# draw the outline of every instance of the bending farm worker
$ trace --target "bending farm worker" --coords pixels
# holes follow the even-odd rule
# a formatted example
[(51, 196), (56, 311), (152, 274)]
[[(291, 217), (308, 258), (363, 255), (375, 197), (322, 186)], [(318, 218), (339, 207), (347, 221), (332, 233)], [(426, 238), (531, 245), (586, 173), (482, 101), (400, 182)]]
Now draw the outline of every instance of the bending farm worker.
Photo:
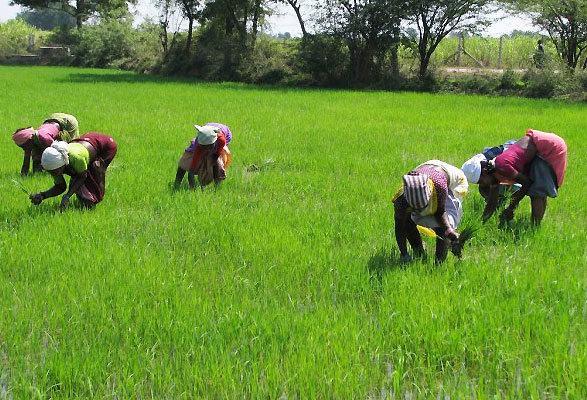
[(517, 141), (505, 151), (492, 160), (471, 162), (471, 169), (474, 175), (472, 181), (489, 187), (490, 189), (486, 206), (482, 216), (484, 221), (492, 216), (497, 207), (499, 199), (499, 183), (511, 184), (516, 183), (521, 184), (521, 188), (513, 195), (509, 205), (501, 214), (501, 218), (508, 221), (513, 219), (514, 212), (519, 203), (526, 195), (531, 198), (532, 214), (532, 221), (535, 225), (540, 223), (545, 213), (547, 204), (547, 197), (557, 197), (559, 188), (564, 182), (567, 160), (567, 147), (565, 141), (555, 134), (529, 129), (524, 137)]
[(226, 178), (226, 170), (230, 164), (231, 160), (231, 155), (228, 145), (232, 139), (232, 133), (228, 126), (218, 123), (208, 123), (204, 126), (194, 125), (199, 135), (192, 140), (190, 145), (184, 152), (178, 163), (178, 168), (176, 174), (175, 185), (176, 189), (181, 183), (186, 172), (188, 173), (188, 182), (191, 189), (195, 188), (194, 174), (198, 176), (198, 181), (201, 187), (208, 185), (213, 181), (218, 184)]
[(425, 255), (422, 239), (416, 225), (433, 229), (437, 236), (436, 241), (435, 261), (439, 263), (445, 260), (450, 245), (454, 254), (460, 258), (459, 235), (456, 231), (462, 218), (462, 201), (467, 192), (468, 186), (467, 180), (464, 174), (460, 169), (438, 160), (430, 160), (420, 165), (403, 177), (403, 185), (393, 198), (394, 206), (395, 236), (401, 255), (401, 260), (407, 262), (412, 259), (407, 249), (408, 241), (415, 255), (420, 256)]
[[(480, 163), (489, 161), (501, 154), (517, 141), (515, 139), (511, 139), (501, 145), (491, 147), (487, 147), (483, 149), (482, 153), (477, 154), (464, 163), (461, 168), (467, 178), (469, 183), (479, 183), (479, 192), (486, 202), (489, 196), (490, 189), (489, 185), (478, 182), (481, 170), (480, 169)], [(506, 192), (515, 192), (522, 186), (518, 184), (513, 185), (506, 183), (504, 183), (499, 185), (499, 195), (501, 200)]]
[[(98, 133), (87, 133), (69, 143), (59, 141), (55, 142), (42, 153), (41, 165), (53, 176), (54, 186), (44, 192), (35, 193), (29, 196), (32, 203), (37, 205), (47, 198), (58, 196), (67, 190), (67, 192), (62, 198), (60, 206), (61, 210), (68, 206), (70, 197), (75, 193), (82, 205), (88, 208), (94, 208), (96, 204), (102, 201), (105, 193), (105, 186), (106, 170), (114, 158), (117, 152), (117, 144), (110, 136)], [(63, 174), (71, 176), (68, 189)]]
[(30, 159), (33, 158), (33, 172), (37, 172), (42, 170), (41, 163), (41, 156), (44, 150), (49, 147), (55, 140), (69, 142), (79, 136), (78, 123), (76, 118), (71, 115), (62, 113), (54, 113), (36, 130), (32, 127), (17, 129), (13, 135), (13, 141), (24, 150), (24, 157), (21, 169), (21, 175), (26, 177), (30, 168)]

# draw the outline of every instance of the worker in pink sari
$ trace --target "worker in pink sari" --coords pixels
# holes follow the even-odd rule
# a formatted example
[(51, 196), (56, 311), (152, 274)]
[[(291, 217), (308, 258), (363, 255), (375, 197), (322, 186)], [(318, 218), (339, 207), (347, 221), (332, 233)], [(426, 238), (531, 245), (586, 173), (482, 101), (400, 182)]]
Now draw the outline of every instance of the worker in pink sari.
[(54, 113), (49, 116), (37, 130), (31, 127), (17, 129), (14, 133), (12, 138), (16, 145), (23, 149), (24, 153), (23, 163), (21, 169), (21, 175), (25, 176), (29, 173), (31, 157), (33, 161), (33, 172), (38, 172), (43, 170), (41, 166), (41, 157), (44, 150), (52, 145), (53, 141), (61, 141), (70, 142), (79, 136), (78, 121), (74, 116), (62, 113)]
[(532, 221), (535, 225), (540, 223), (545, 213), (547, 204), (547, 197), (555, 198), (564, 181), (567, 162), (567, 147), (565, 141), (555, 134), (529, 129), (523, 137), (494, 159), (486, 162), (480, 161), (478, 167), (478, 184), (489, 185), (490, 189), (489, 197), (483, 215), (483, 220), (490, 218), (496, 210), (499, 197), (499, 183), (518, 183), (523, 186), (513, 195), (509, 205), (502, 211), (501, 218), (507, 221), (513, 219), (514, 212), (519, 203), (526, 195), (531, 198), (532, 212)]

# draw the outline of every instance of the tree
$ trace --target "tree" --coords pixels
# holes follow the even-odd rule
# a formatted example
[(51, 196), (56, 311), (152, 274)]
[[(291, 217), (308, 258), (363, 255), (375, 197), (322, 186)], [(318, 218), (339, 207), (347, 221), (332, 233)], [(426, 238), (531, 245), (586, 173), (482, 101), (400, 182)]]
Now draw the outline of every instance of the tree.
[[(576, 68), (583, 53), (587, 47), (587, 0), (505, 0), (506, 5), (510, 8), (516, 11), (528, 14), (532, 19), (535, 25), (547, 31), (555, 46), (560, 57), (568, 66), (572, 71)], [(587, 56), (582, 66), (584, 70), (587, 66)]]
[(469, 30), (477, 30), (479, 26), (485, 25), (487, 21), (480, 18), (483, 12), (490, 2), (490, 0), (409, 0), (411, 5), (410, 20), (417, 25), (418, 34), (416, 47), (419, 59), (419, 77), (422, 78), (426, 76), (431, 57), (442, 39), (456, 29)]
[(280, 2), (284, 2), (290, 5), (297, 17), (303, 37), (307, 37), (307, 33), (304, 20), (302, 15), (301, 12), (302, 2), (299, 0), (277, 0)]
[(321, 9), (322, 15), (318, 23), (330, 34), (341, 37), (346, 41), (349, 51), (349, 65), (350, 77), (353, 82), (364, 83), (377, 79), (383, 69), (383, 62), (388, 51), (392, 49), (392, 69), (397, 73), (397, 52), (393, 52), (400, 40), (400, 24), (403, 17), (407, 15), (407, 4), (405, 0), (326, 0)]
[(123, 13), (128, 13), (128, 7), (127, 3), (136, 4), (138, 0), (12, 0), (10, 4), (17, 4), (27, 8), (35, 10), (40, 9), (49, 9), (62, 11), (72, 16), (76, 19), (76, 25), (78, 29), (81, 29), (85, 21), (92, 16), (97, 15), (108, 17), (118, 17)]
[(188, 31), (186, 43), (184, 51), (187, 58), (190, 56), (191, 47), (193, 35), (193, 27), (194, 23), (201, 13), (202, 9), (200, 0), (176, 0), (179, 6), (182, 14), (188, 21)]
[(226, 79), (234, 79), (239, 65), (251, 54), (256, 42), (258, 30), (265, 22), (265, 17), (270, 11), (267, 5), (268, 0), (212, 0), (207, 2), (201, 17), (201, 21), (205, 29), (209, 32), (215, 31), (215, 39), (221, 47), (223, 62), (221, 76)]
[(23, 20), (39, 29), (47, 31), (52, 30), (55, 28), (64, 26), (68, 28), (72, 28), (76, 26), (76, 19), (67, 13), (61, 11), (49, 9), (39, 9), (37, 10), (28, 10), (18, 13), (16, 17)]

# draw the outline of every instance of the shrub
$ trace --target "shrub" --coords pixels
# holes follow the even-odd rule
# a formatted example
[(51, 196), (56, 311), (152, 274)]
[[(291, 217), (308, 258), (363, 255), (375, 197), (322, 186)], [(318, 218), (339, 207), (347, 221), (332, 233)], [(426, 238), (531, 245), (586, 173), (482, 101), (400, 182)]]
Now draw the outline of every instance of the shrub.
[[(20, 19), (13, 19), (4, 23), (0, 23), (0, 59), (5, 59), (12, 54), (22, 54), (27, 53), (33, 49), (28, 49), (29, 43), (29, 35), (37, 35), (39, 31), (35, 28), (24, 21)], [(36, 46), (41, 45), (37, 41)]]
[(545, 68), (528, 70), (522, 78), (526, 84), (526, 96), (536, 98), (544, 98), (573, 99), (584, 96), (585, 87), (582, 78), (582, 74), (571, 71), (564, 64), (551, 62)]
[(99, 24), (91, 26), (87, 26), (80, 32), (80, 40), (76, 50), (76, 61), (80, 66), (101, 68), (108, 67), (127, 69), (131, 69), (137, 54), (135, 47), (138, 35), (137, 31), (133, 29), (131, 21), (125, 20), (105, 20)]
[(504, 90), (512, 90), (517, 88), (518, 86), (518, 80), (514, 71), (512, 70), (506, 70), (501, 76), (500, 82), (498, 88)]
[(303, 75), (307, 76), (310, 84), (322, 86), (346, 86), (349, 80), (348, 71), (348, 52), (342, 40), (338, 38), (325, 35), (308, 35), (299, 42), (299, 56), (296, 61), (296, 69)]
[(266, 35), (261, 35), (257, 40), (254, 50), (245, 58), (240, 69), (240, 74), (245, 81), (261, 84), (274, 84), (282, 82), (292, 75), (292, 54), (296, 52), (291, 45), (284, 41), (274, 39)]

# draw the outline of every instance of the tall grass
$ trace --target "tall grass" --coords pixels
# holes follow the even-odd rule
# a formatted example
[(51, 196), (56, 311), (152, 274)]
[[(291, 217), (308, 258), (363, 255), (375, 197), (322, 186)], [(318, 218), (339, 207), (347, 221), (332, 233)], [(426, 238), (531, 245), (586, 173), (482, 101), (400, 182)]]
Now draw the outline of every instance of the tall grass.
[[(545, 52), (548, 58), (552, 60), (558, 60), (556, 49), (550, 40), (546, 40), (537, 34), (535, 37), (527, 36), (515, 36), (509, 37), (505, 35), (502, 39), (502, 50), (501, 65), (499, 57), (500, 38), (484, 37), (479, 36), (465, 37), (463, 43), (464, 49), (487, 68), (496, 68), (517, 70), (518, 69), (528, 69), (534, 67), (533, 56), (536, 51), (538, 39), (542, 39), (545, 44)], [(432, 57), (432, 64), (437, 67), (449, 65), (450, 66), (456, 66), (456, 60), (449, 63), (445, 63), (446, 59), (457, 52), (459, 38), (450, 36), (442, 40)], [(479, 67), (476, 63), (464, 54), (461, 54), (461, 67)]]
[[(226, 83), (199, 83), (98, 70), (0, 67), (0, 90), (11, 95), (0, 97), (0, 120), (5, 129), (0, 176), (0, 397), (19, 399), (40, 398), (489, 398), (585, 398), (587, 365), (585, 207), (585, 105), (543, 101), (425, 94), (273, 89)], [(535, 231), (529, 225), (529, 201), (523, 201), (512, 224), (501, 230), (494, 219), (481, 227), (459, 261), (452, 257), (438, 267), (429, 260), (401, 266), (394, 238), (391, 199), (404, 173), (425, 160), (436, 158), (458, 165), (485, 146), (522, 136), (527, 127), (558, 132), (569, 145), (568, 175), (557, 199), (550, 201), (543, 225)], [(17, 179), (22, 153), (9, 139), (13, 128), (41, 122), (50, 112), (70, 112), (78, 117), (81, 130), (112, 134), (120, 149), (108, 172), (106, 199), (92, 212), (74, 208), (58, 213), (58, 197), (35, 207), (12, 179)], [(227, 180), (217, 189), (171, 191), (177, 160), (195, 133), (191, 124), (221, 120), (233, 129), (233, 160)], [(465, 200), (465, 223), (479, 218), (483, 205), (475, 187)], [(29, 191), (47, 190), (51, 177), (42, 174), (20, 180)], [(431, 256), (433, 242), (426, 243)]]

